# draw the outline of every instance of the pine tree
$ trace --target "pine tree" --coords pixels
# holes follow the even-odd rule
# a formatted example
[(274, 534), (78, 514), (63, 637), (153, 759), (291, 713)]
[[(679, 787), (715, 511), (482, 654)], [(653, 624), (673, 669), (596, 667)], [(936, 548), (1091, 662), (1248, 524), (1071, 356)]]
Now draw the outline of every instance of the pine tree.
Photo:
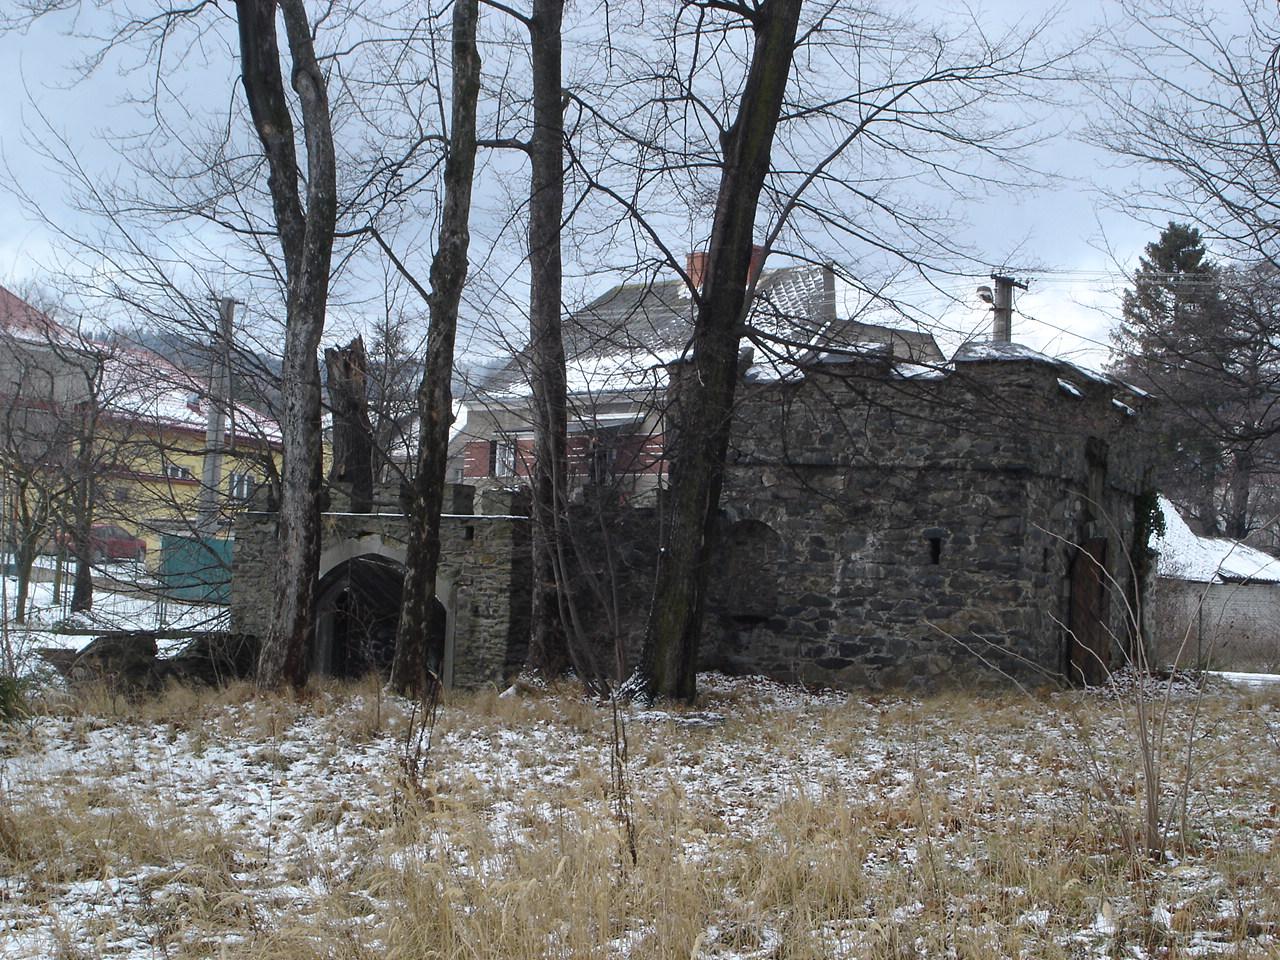
[(1197, 228), (1170, 222), (1156, 242), (1148, 244), (1122, 301), (1122, 322), (1113, 339), (1118, 358), (1115, 373), (1151, 392), (1159, 402), (1148, 416), (1158, 486), (1198, 521), (1205, 534), (1245, 537), (1257, 523), (1252, 503), (1256, 476), (1280, 427), (1276, 415), (1278, 361), (1271, 312), (1271, 271), (1261, 267), (1247, 269), (1224, 267), (1213, 261)]

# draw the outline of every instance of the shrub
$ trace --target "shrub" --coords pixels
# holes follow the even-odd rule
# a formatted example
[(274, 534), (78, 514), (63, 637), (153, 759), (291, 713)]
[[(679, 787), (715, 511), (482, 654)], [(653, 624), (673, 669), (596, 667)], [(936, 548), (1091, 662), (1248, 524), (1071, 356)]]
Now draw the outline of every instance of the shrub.
[(16, 677), (0, 675), (0, 722), (7, 722), (23, 718), (29, 715), (29, 710), (22, 682)]

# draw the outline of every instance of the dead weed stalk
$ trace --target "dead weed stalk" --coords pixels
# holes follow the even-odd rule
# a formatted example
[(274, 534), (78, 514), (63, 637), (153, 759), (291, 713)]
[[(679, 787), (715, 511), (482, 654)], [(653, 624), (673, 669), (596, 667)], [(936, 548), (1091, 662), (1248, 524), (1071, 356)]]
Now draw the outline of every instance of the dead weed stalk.
[(424, 801), (430, 800), (434, 792), (428, 776), (441, 700), (442, 686), (436, 674), (428, 671), (425, 682), (420, 685), (420, 694), (412, 703), (406, 725), (399, 758), (404, 794), (397, 806), (399, 810), (405, 800)]

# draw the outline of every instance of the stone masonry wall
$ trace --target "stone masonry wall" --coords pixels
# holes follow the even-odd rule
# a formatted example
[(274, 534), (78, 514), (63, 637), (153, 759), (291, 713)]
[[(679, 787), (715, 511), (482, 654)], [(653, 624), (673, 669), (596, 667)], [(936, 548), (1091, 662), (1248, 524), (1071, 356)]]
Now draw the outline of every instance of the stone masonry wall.
[[(1069, 563), (1076, 544), (1091, 536), (1107, 536), (1109, 573), (1123, 586), (1133, 530), (1135, 498), (1143, 490), (1144, 470), (1123, 438), (1134, 426), (1133, 397), (1123, 388), (1044, 361), (997, 359), (964, 363), (944, 376), (905, 379), (874, 363), (815, 366), (800, 379), (744, 386), (736, 414), (723, 502), (738, 524), (759, 524), (754, 539), (769, 544), (753, 577), (749, 558), (726, 559), (736, 570), (715, 611), (717, 659), (729, 668), (842, 686), (888, 683), (932, 683), (993, 668), (1021, 677), (1062, 674), (1070, 596)], [(775, 583), (776, 609), (770, 617), (750, 605)], [(1123, 608), (1124, 589), (1109, 592), (1113, 608)], [(1114, 609), (1108, 617), (1123, 639), (1123, 619)], [(1113, 403), (1119, 390), (1128, 402)]]
[[(517, 672), (524, 659), (528, 639), (530, 576), (528, 519), (501, 512), (511, 507), (510, 494), (502, 504), (488, 494), (488, 515), (450, 515), (442, 517), (440, 581), (450, 588), (454, 621), (454, 686), (469, 687), (501, 683)], [(264, 636), (271, 616), (277, 553), (274, 512), (249, 512), (236, 518), (231, 607), (234, 631)], [(323, 550), (343, 550), (342, 559), (372, 553), (402, 561), (406, 534), (404, 517), (397, 512), (376, 514), (329, 513), (323, 516)]]
[[(938, 685), (1002, 673), (1034, 681), (1067, 673), (1073, 565), (1079, 543), (1105, 541), (1107, 600), (1098, 613), (1116, 663), (1130, 642), (1129, 604), (1145, 588), (1135, 536), (1136, 507), (1147, 493), (1141, 443), (1134, 442), (1143, 399), (1119, 384), (1043, 358), (978, 356), (924, 376), (903, 376), (884, 359), (814, 364), (791, 378), (741, 383), (726, 471), (701, 654), (702, 666), (837, 686)], [(510, 492), (484, 490), (480, 513), (445, 517), (442, 576), (455, 587), (455, 684), (499, 683), (519, 668), (527, 643), (530, 576), (527, 520), (511, 517)], [(579, 568), (576, 600), (601, 664), (636, 665), (648, 607), (663, 505), (638, 510), (590, 500), (573, 508)], [(250, 513), (238, 520), (232, 602), (235, 630), (263, 632), (274, 587), (274, 514)], [(325, 544), (404, 546), (402, 516), (326, 514)]]
[[(701, 656), (703, 666), (837, 686), (936, 685), (1000, 671), (1031, 681), (1064, 674), (1072, 563), (1078, 542), (1106, 535), (1108, 575), (1115, 580), (1106, 617), (1120, 644), (1128, 640), (1124, 615), (1136, 497), (1144, 491), (1145, 469), (1130, 440), (1138, 399), (1123, 387), (1041, 359), (960, 363), (955, 371), (912, 379), (875, 361), (814, 365), (797, 378), (740, 384), (725, 481)], [(584, 564), (619, 585), (622, 639), (630, 665), (638, 658), (661, 516), (658, 510), (590, 522)], [(601, 545), (606, 530), (612, 538), (607, 562)]]

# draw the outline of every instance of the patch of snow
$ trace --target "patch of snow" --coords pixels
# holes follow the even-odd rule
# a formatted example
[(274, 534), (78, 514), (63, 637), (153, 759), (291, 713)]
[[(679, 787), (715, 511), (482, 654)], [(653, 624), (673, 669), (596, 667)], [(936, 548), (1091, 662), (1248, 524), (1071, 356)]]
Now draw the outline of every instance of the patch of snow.
[(1118, 929), (1118, 925), (1114, 907), (1110, 901), (1104, 900), (1100, 905), (1092, 927), (1095, 932), (1107, 936), (1115, 934)]
[(1078, 398), (1083, 398), (1085, 395), (1081, 389), (1070, 381), (1058, 377), (1057, 382), (1060, 389), (1068, 395)]
[(961, 344), (954, 355), (953, 361), (958, 363), (1009, 360), (1030, 360), (1049, 363), (1057, 363), (1054, 359), (1031, 348), (1015, 342), (983, 340), (975, 340)]
[(1230, 683), (1248, 687), (1262, 687), (1276, 685), (1280, 685), (1280, 674), (1251, 673), (1228, 671), (1205, 671), (1209, 675), (1218, 677)]
[(1206, 583), (1243, 582), (1280, 582), (1280, 560), (1252, 547), (1229, 539), (1204, 537), (1194, 534), (1170, 501), (1161, 495), (1158, 504), (1164, 518), (1165, 533), (1153, 539), (1152, 546), (1158, 553), (1158, 571), (1161, 576)]
[(1031, 361), (1049, 364), (1069, 371), (1082, 378), (1093, 382), (1123, 389), (1139, 397), (1148, 397), (1147, 393), (1139, 388), (1116, 378), (1065, 359), (1050, 356), (1018, 343), (987, 341), (969, 341), (960, 345), (953, 357), (953, 363), (999, 361)]
[(899, 362), (893, 366), (893, 374), (903, 379), (930, 380), (935, 379), (939, 380), (944, 379), (952, 372), (947, 367), (939, 365), (920, 364), (909, 362)]
[(1017, 921), (1019, 925), (1025, 925), (1043, 929), (1048, 926), (1051, 912), (1047, 909), (1041, 908), (1031, 910), (1024, 913), (1019, 917)]

